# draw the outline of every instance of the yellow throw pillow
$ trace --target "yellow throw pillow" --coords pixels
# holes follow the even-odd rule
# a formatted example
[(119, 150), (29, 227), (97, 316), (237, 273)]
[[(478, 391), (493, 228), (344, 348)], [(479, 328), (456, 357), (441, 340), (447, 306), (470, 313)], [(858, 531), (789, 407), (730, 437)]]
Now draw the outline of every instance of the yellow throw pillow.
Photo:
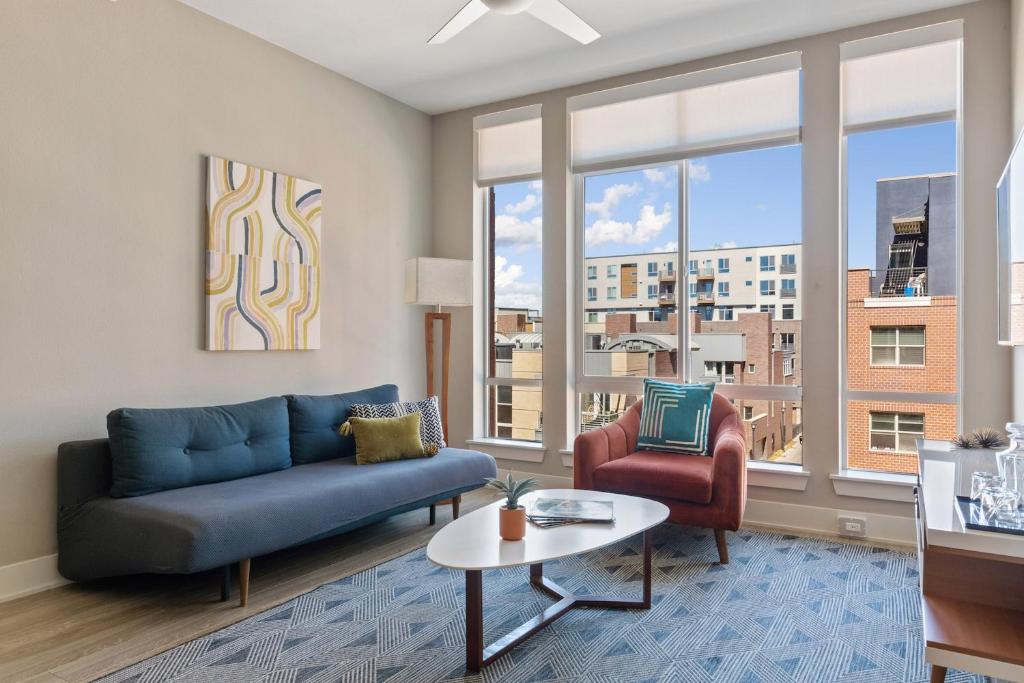
[(391, 461), (409, 458), (428, 457), (437, 453), (436, 446), (425, 448), (420, 437), (421, 413), (413, 412), (407, 415), (391, 418), (364, 418), (352, 417), (338, 430), (343, 434), (352, 433), (356, 442), (356, 460), (359, 465)]

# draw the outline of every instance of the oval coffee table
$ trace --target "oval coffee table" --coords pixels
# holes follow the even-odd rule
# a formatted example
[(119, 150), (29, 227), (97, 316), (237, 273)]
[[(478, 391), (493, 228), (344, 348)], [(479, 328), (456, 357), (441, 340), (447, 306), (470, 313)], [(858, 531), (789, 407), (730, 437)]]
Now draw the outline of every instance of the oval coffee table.
[[(575, 607), (632, 608), (649, 609), (651, 605), (651, 529), (665, 520), (669, 512), (667, 507), (659, 502), (631, 496), (583, 490), (547, 489), (523, 496), (522, 503), (529, 512), (533, 500), (539, 496), (547, 497), (613, 501), (615, 521), (611, 523), (585, 523), (545, 529), (528, 523), (525, 539), (513, 542), (503, 541), (498, 534), (498, 510), (504, 501), (499, 501), (456, 519), (435, 534), (427, 546), (427, 557), (437, 565), (466, 571), (466, 669), (476, 672), (508, 652), (513, 648)], [(543, 575), (543, 562), (598, 549), (641, 533), (643, 537), (643, 591), (640, 601), (611, 596), (575, 596)], [(482, 570), (530, 565), (530, 583), (558, 600), (540, 614), (485, 648), (483, 639)]]

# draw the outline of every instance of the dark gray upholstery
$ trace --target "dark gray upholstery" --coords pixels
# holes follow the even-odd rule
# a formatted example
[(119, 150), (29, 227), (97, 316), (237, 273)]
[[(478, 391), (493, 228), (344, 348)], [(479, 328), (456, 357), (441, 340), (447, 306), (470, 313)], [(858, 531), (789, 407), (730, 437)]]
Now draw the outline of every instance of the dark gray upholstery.
[(137, 497), (115, 499), (110, 497), (110, 454), (106, 439), (62, 444), (58, 456), (59, 484), (59, 569), (67, 579), (82, 580), (136, 573), (190, 573), (220, 566), (344, 531), (399, 512), (421, 506), (482, 486), (484, 477), (496, 476), (495, 460), (484, 453), (448, 448), (433, 457), (359, 466), (350, 458), (314, 463), (236, 480), (170, 490)]

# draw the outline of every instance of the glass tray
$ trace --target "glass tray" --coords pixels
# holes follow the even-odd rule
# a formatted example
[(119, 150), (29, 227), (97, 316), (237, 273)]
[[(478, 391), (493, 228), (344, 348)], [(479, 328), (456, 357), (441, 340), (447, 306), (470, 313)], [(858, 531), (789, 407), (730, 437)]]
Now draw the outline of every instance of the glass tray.
[(1024, 536), (1024, 511), (1021, 511), (1017, 522), (1010, 522), (999, 520), (987, 520), (983, 514), (980, 501), (972, 501), (969, 497), (956, 496), (957, 503), (956, 507), (961, 520), (965, 528), (984, 531), (1020, 535)]

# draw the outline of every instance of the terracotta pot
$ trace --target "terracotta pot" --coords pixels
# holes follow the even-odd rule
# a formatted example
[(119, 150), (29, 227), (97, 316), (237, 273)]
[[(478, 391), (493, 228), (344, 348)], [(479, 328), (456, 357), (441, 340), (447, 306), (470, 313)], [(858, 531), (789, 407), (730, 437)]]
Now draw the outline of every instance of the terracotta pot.
[(509, 509), (503, 505), (499, 510), (499, 532), (502, 539), (509, 541), (519, 541), (525, 536), (526, 528), (526, 511), (524, 507), (518, 507), (515, 509)]

